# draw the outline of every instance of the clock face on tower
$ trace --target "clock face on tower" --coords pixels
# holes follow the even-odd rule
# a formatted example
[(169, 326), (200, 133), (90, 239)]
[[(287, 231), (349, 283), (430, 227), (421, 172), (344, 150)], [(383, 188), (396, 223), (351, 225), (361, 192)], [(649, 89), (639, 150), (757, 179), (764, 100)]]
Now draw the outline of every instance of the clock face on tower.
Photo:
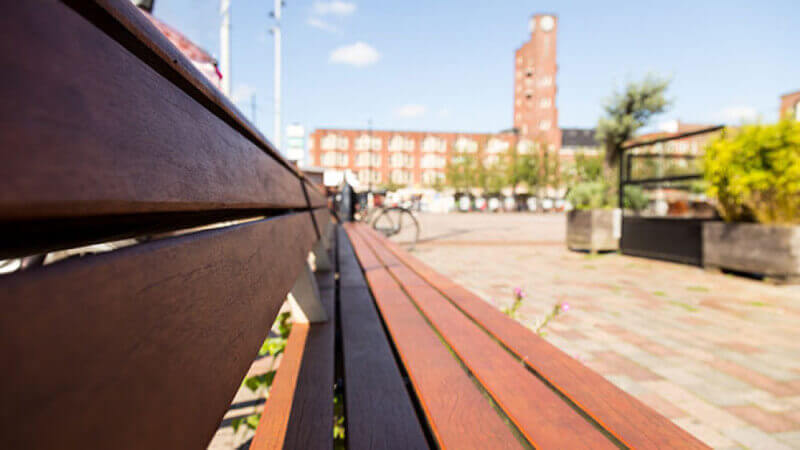
[(545, 16), (540, 19), (540, 26), (543, 31), (547, 32), (551, 31), (554, 25), (554, 21), (553, 17), (549, 16)]

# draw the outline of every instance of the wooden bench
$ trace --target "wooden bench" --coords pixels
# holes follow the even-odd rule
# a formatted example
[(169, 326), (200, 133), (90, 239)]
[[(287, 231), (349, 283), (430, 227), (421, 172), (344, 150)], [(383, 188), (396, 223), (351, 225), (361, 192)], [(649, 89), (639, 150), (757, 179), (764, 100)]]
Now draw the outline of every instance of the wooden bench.
[(326, 197), (277, 151), (128, 0), (8, 2), (1, 17), (0, 60), (3, 66), (1, 118), (0, 260), (125, 239), (127, 247), (110, 252), (69, 259), (0, 276), (0, 355), (3, 371), (0, 381), (0, 448), (204, 448), (216, 430), (289, 291), (307, 276), (307, 257), (312, 249), (320, 253), (323, 225), (330, 222)]
[[(349, 224), (333, 229), (325, 197), (299, 172), (126, 0), (8, 2), (1, 18), (0, 60), (4, 70), (0, 174), (0, 258), (15, 258), (122, 239), (128, 245), (113, 251), (37, 266), (0, 276), (0, 356), (2, 362), (0, 448), (203, 448), (213, 435), (287, 294), (292, 291), (294, 326), (251, 448), (332, 449), (334, 388), (343, 393), (346, 442), (348, 448), (701, 448), (701, 444), (676, 426), (368, 228)], [(306, 260), (312, 252), (318, 270), (312, 274)]]
[[(344, 390), (346, 440), (349, 448), (620, 448), (707, 448), (688, 433), (479, 298), (439, 274), (373, 230), (361, 224), (347, 224), (337, 230), (335, 246), (335, 276), (324, 275), (325, 302), (336, 325), (310, 325), (320, 342), (310, 342), (305, 329), (290, 335), (286, 358), (293, 363), (280, 369), (251, 448), (330, 448), (333, 418), (331, 390), (321, 392), (317, 386), (330, 382), (333, 372)], [(336, 360), (329, 358), (333, 347)]]

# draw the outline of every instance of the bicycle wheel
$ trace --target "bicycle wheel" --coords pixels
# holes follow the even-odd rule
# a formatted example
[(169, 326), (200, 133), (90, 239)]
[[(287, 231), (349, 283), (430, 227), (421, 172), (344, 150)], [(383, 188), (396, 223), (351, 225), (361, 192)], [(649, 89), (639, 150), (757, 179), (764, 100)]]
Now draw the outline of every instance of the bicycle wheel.
[(375, 218), (372, 223), (372, 228), (381, 233), (385, 236), (400, 244), (407, 245), (409, 250), (413, 249), (419, 237), (420, 229), (418, 221), (411, 211), (402, 207), (392, 207), (383, 209)]

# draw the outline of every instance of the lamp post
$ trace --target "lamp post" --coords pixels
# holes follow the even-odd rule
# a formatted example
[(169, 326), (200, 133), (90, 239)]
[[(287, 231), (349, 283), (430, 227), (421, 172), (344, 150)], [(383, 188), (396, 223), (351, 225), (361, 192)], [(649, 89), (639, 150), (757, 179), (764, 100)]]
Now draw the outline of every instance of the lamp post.
[(274, 36), (274, 96), (274, 144), (279, 151), (281, 147), (281, 36), (281, 29), (280, 25), (281, 15), (281, 9), (283, 5), (283, 0), (275, 0), (274, 5), (274, 10), (272, 15), (276, 22), (271, 30)]

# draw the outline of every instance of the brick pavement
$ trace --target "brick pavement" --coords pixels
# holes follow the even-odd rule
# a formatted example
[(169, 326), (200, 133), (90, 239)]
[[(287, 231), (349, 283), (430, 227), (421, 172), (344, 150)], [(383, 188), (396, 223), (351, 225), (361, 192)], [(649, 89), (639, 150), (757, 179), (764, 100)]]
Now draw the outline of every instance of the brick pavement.
[(513, 287), (522, 287), (529, 295), (519, 310), (521, 322), (531, 325), (559, 302), (569, 302), (572, 308), (547, 325), (545, 338), (715, 448), (800, 449), (800, 286), (781, 287), (723, 274), (714, 274), (692, 267), (613, 254), (594, 256), (568, 251), (564, 244), (565, 228), (564, 215), (502, 214), (461, 214), (441, 215), (421, 214), (422, 234), (415, 255), (498, 307), (511, 304)]

